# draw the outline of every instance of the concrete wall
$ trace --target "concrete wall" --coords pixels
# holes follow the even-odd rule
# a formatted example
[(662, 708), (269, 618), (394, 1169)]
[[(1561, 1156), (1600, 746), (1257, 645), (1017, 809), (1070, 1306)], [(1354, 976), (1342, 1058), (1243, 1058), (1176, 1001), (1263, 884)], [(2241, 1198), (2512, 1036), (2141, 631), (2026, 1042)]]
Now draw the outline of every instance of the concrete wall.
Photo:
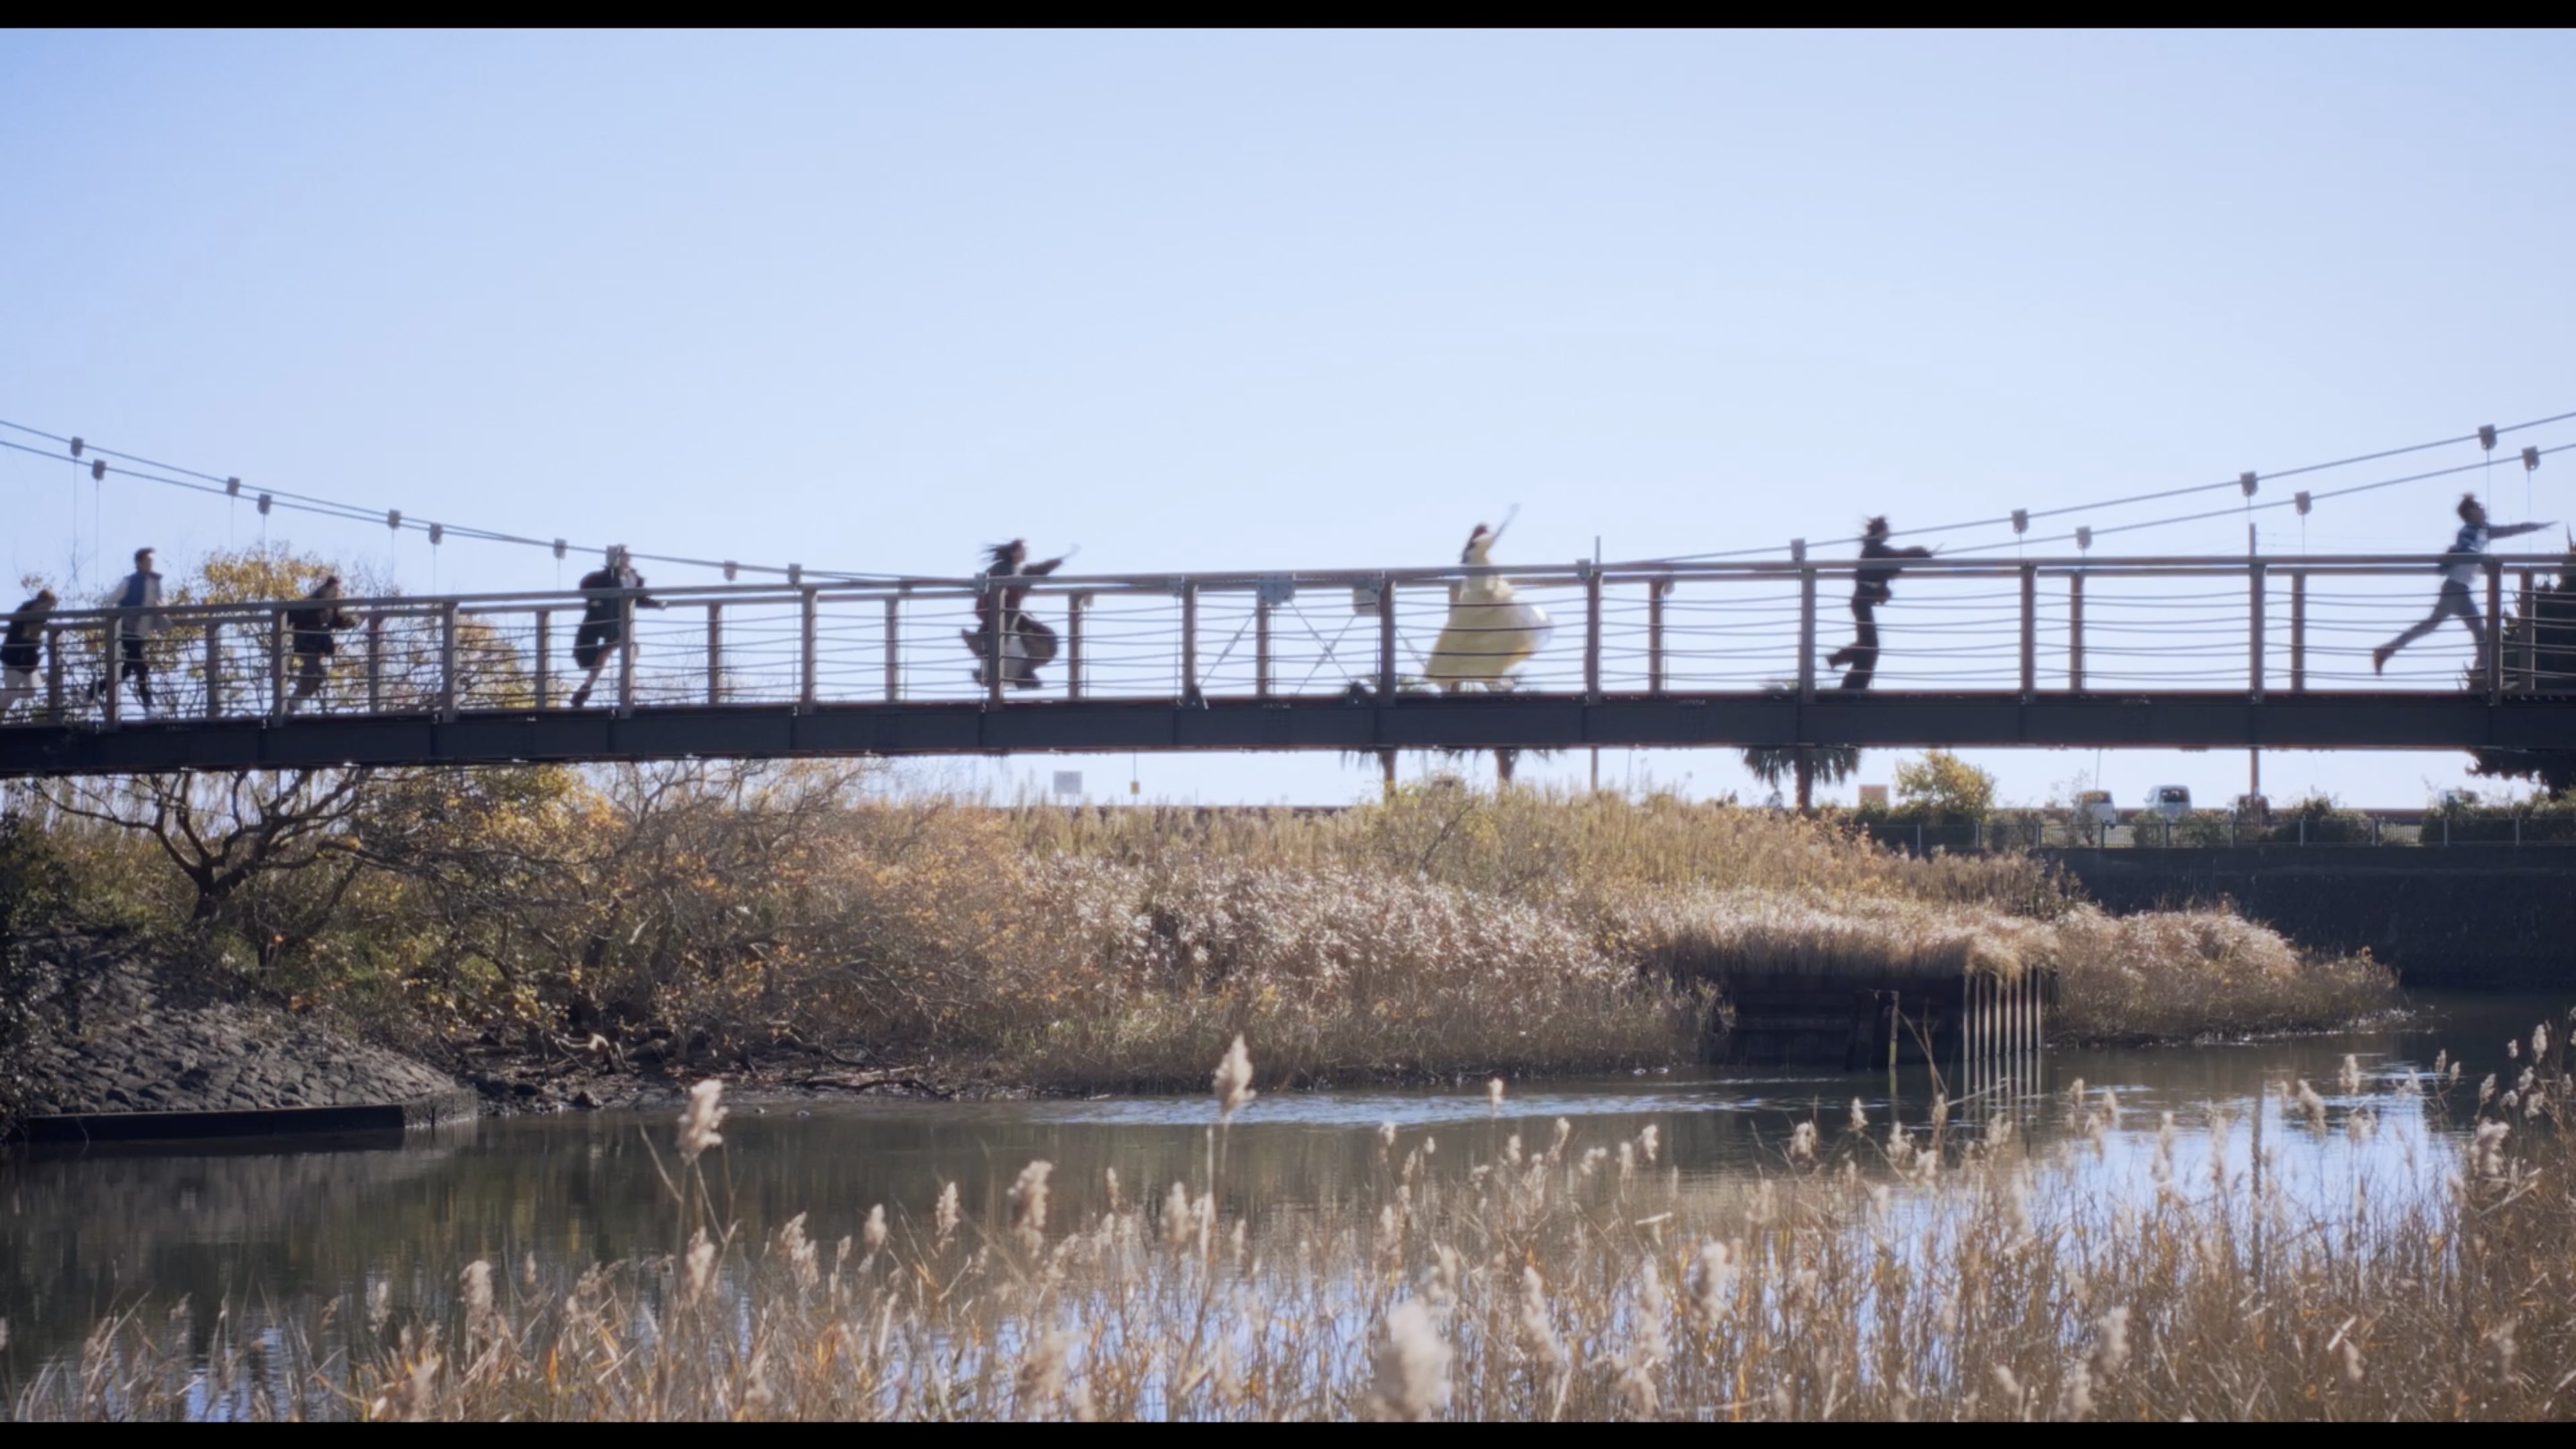
[(2344, 953), (2366, 948), (2414, 987), (2549, 988), (2576, 983), (2576, 849), (2496, 846), (2429, 848), (2265, 846), (2230, 849), (2139, 849), (2050, 851), (2106, 908), (2119, 913), (2229, 898), (2249, 918), (2269, 924), (2306, 948)]

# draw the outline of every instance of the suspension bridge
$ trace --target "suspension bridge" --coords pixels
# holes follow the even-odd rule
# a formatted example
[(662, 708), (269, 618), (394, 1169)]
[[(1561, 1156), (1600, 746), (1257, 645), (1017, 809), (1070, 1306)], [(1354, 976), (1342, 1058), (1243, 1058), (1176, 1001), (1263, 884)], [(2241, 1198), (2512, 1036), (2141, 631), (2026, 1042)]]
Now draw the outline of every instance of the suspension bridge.
[[(107, 684), (135, 610), (60, 610), (45, 619), (33, 692), (0, 721), (0, 777), (346, 765), (383, 766), (1069, 752), (1768, 746), (2576, 749), (2576, 616), (2554, 612), (2563, 559), (2533, 555), (2479, 559), (2483, 643), (2456, 623), (2375, 671), (2371, 650), (2428, 611), (2439, 581), (2433, 555), (1946, 557), (1907, 562), (1893, 602), (1877, 610), (1882, 652), (1872, 688), (1848, 691), (1826, 658), (1853, 630), (1845, 611), (1859, 561), (1815, 559), (1021, 578), (905, 578), (687, 587), (613, 596), (620, 637), (594, 688), (576, 705), (571, 646), (593, 592), (354, 598), (318, 689), (300, 699), (293, 616), (305, 600), (165, 607), (145, 648), (152, 703)], [(1550, 617), (1551, 633), (1502, 688), (1443, 690), (1422, 676), (1457, 585), (1497, 575)], [(978, 601), (1006, 584), (1061, 642), (1027, 688), (977, 668)]]

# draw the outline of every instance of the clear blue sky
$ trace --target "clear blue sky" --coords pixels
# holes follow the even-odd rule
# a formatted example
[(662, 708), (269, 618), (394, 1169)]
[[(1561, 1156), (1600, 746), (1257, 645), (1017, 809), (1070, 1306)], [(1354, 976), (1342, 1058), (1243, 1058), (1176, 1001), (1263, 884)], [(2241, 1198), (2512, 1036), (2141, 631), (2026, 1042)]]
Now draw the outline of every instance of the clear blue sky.
[[(2223, 478), (2576, 409), (2576, 206), (2567, 183), (2576, 41), (2568, 35), (108, 35), (0, 34), (0, 416), (247, 480), (532, 534), (844, 569), (961, 573), (991, 538), (1082, 548), (1085, 571), (1445, 562), (1471, 524), (1519, 503), (1510, 558), (1553, 561), (1841, 536), (1870, 511), (1925, 522)], [(1339, 800), (1373, 788), (1373, 772), (1327, 758), (1146, 760), (1148, 795)], [(217, 501), (110, 483), (106, 558), (154, 541), (172, 564), (256, 525)], [(2459, 775), (2457, 755), (2267, 758), (2275, 798), (2315, 782), (2363, 803), (2410, 804)], [(2430, 550), (2446, 538), (2452, 488), (2426, 484), (2318, 513), (2309, 547)], [(0, 463), (15, 568), (66, 571), (74, 523), (66, 467), (16, 457)], [(2125, 799), (2164, 779), (2219, 797), (2242, 786), (2242, 755), (2114, 757), (2104, 773)], [(437, 563), (446, 588), (552, 582), (544, 554), (450, 543)], [(2092, 756), (1991, 753), (2008, 797), (2038, 799)], [(1743, 787), (1731, 753), (1642, 758), (1634, 768), (1703, 793)], [(303, 520), (278, 530), (319, 551), (384, 556), (384, 530)], [(2242, 551), (2243, 525), (2225, 520), (2140, 537), (2141, 549)], [(2541, 517), (2576, 516), (2575, 454), (2532, 479)], [(432, 582), (417, 535), (396, 561), (408, 588)], [(2523, 513), (2519, 468), (2497, 471), (2499, 516)], [(1093, 787), (1125, 784), (1125, 762), (1092, 761)], [(2266, 549), (2300, 541), (2276, 514)]]

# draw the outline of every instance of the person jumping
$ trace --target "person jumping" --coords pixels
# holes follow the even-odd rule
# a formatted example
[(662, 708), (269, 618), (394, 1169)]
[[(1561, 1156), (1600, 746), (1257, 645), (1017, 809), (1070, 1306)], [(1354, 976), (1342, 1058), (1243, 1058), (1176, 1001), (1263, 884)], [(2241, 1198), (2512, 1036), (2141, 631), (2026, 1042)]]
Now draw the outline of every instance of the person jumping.
[(2544, 521), (2491, 527), (2486, 511), (2473, 494), (2464, 494), (2456, 508), (2462, 524), (2449, 551), (2437, 567), (2444, 577), (2432, 613), (2395, 638), (2372, 651), (2373, 674), (2382, 673), (2389, 658), (2408, 645), (2436, 631), (2448, 619), (2458, 617), (2470, 631), (2477, 648), (2477, 669), (2485, 670), (2489, 657), (2487, 628), (2470, 592), (2479, 572), (2479, 561), (2491, 540), (2527, 534), (2552, 525)]
[(1886, 516), (1868, 518), (1861, 541), (1862, 564), (1855, 572), (1855, 585), (1850, 607), (1856, 623), (1856, 641), (1830, 655), (1828, 666), (1849, 667), (1839, 687), (1846, 690), (1865, 690), (1872, 684), (1880, 646), (1873, 610), (1892, 599), (1891, 582), (1902, 566), (1873, 560), (1931, 558), (1931, 550), (1918, 546), (1894, 549), (1886, 543), (1891, 531)]
[[(995, 585), (979, 595), (975, 605), (976, 628), (960, 632), (968, 649), (979, 661), (974, 674), (976, 684), (989, 685), (991, 677), (987, 672), (998, 634), (1002, 683), (1025, 690), (1041, 686), (1037, 670), (1057, 655), (1056, 633), (1024, 608), (1028, 588)], [(996, 580), (1040, 577), (1053, 573), (1071, 554), (1031, 564), (1024, 539), (988, 547), (985, 574)], [(1000, 612), (998, 631), (994, 614)]]

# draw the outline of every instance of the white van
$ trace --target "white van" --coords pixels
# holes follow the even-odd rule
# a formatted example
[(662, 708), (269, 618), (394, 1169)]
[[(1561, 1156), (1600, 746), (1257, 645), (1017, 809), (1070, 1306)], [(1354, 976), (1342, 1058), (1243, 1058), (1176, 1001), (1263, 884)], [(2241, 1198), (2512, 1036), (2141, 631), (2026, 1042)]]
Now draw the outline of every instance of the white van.
[(2177, 821), (2190, 812), (2192, 805), (2189, 788), (2178, 785), (2160, 785), (2152, 788), (2148, 796), (2148, 809), (2168, 821)]
[(2075, 813), (2079, 819), (2089, 820), (2104, 826), (2117, 826), (2118, 812), (2112, 795), (2108, 791), (2086, 790), (2077, 795)]

